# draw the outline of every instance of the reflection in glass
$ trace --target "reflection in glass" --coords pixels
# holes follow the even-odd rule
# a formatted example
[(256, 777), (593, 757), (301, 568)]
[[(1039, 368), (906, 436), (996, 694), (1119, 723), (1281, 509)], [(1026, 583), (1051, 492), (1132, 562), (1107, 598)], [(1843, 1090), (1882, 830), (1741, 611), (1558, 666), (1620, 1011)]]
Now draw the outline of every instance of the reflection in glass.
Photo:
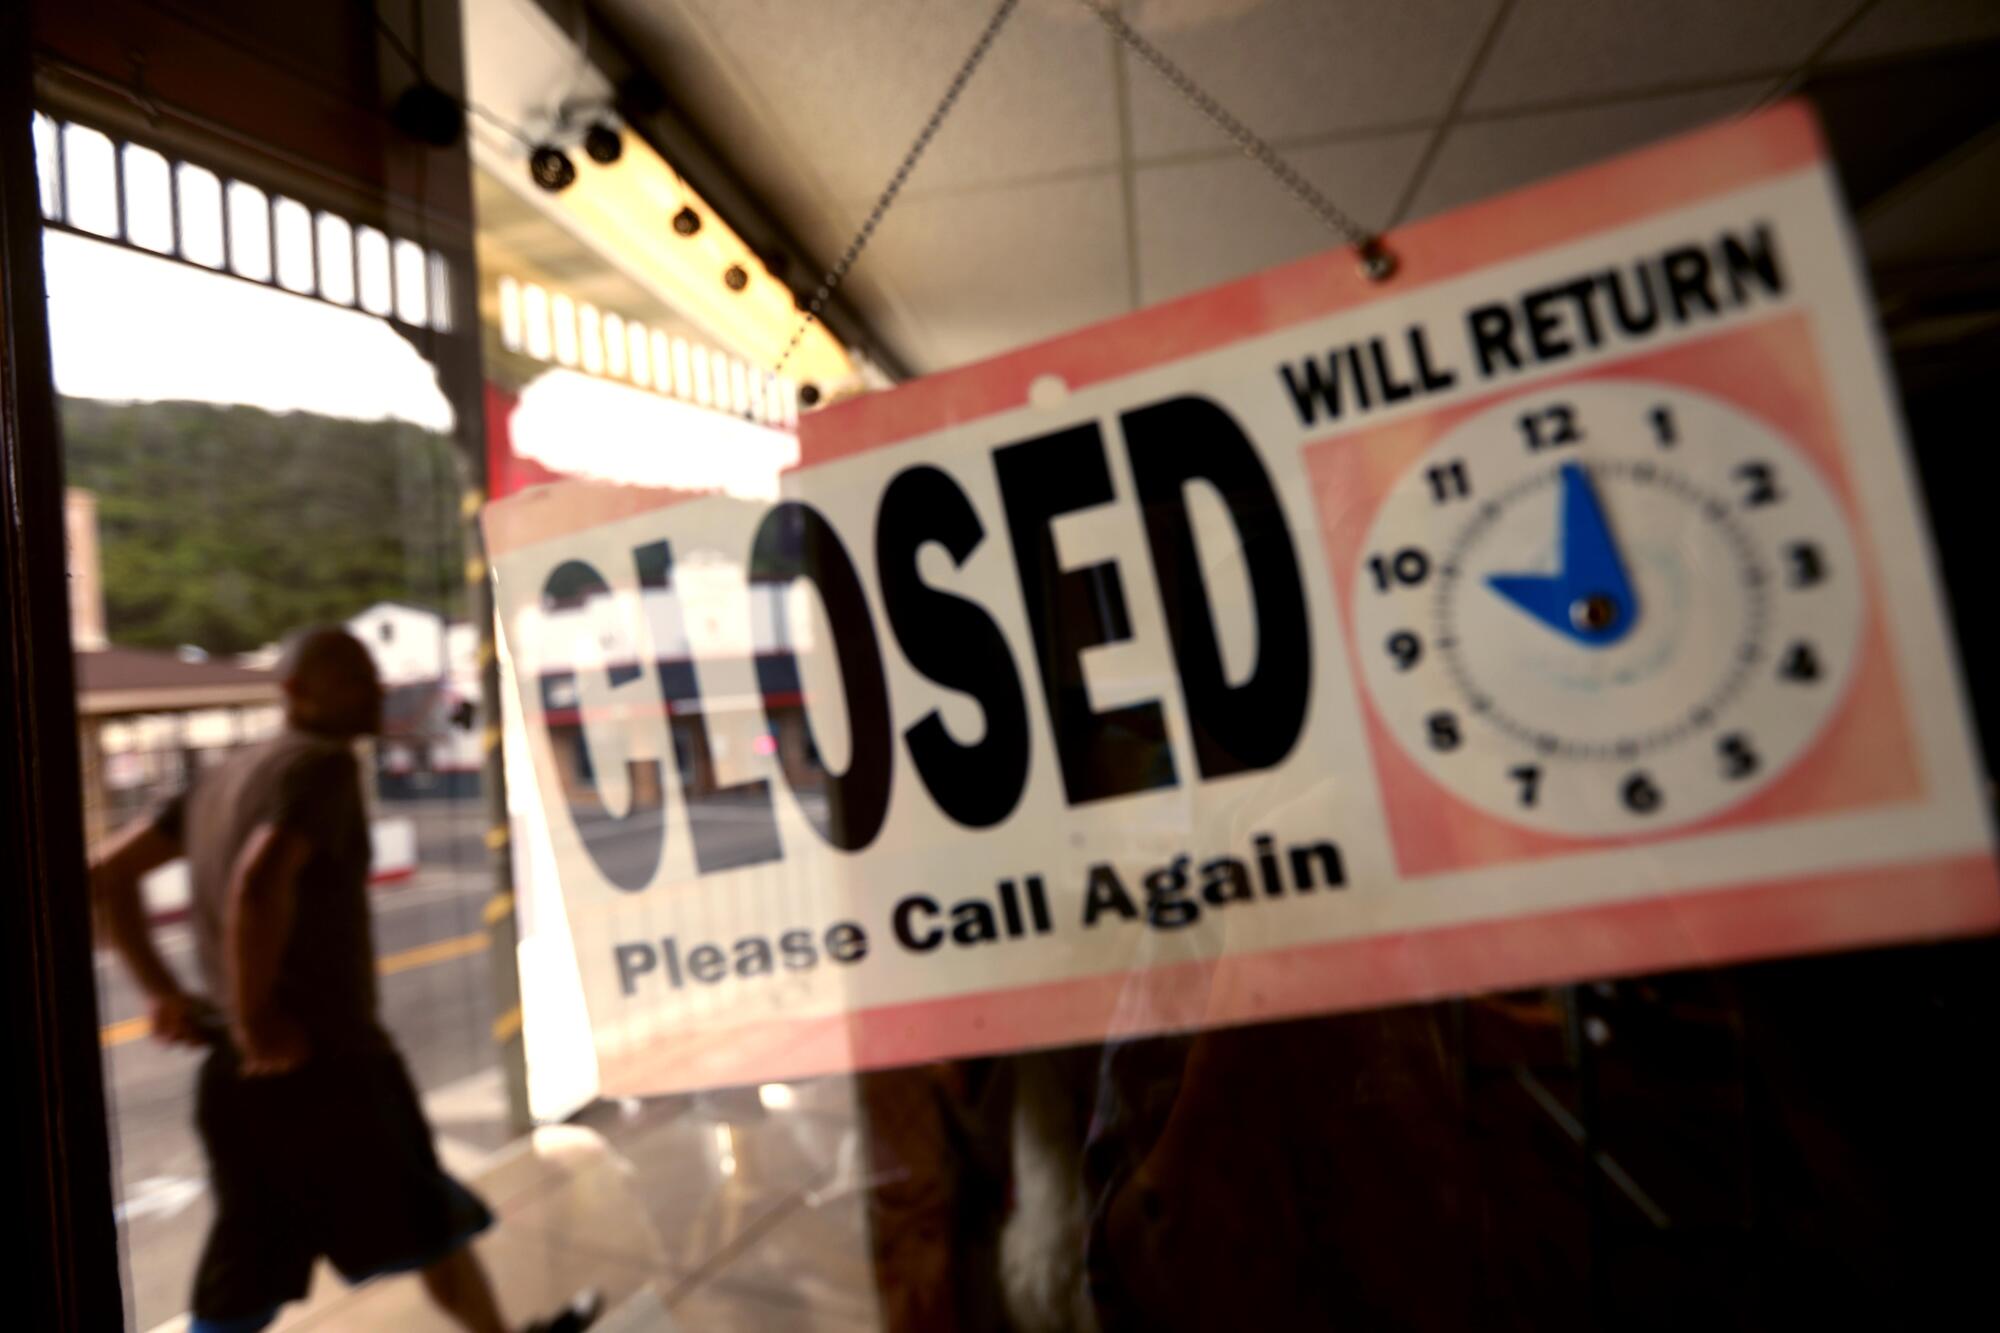
[(653, 370), (649, 360), (649, 349), (651, 341), (648, 329), (643, 325), (635, 321), (628, 324), (626, 337), (630, 374), (634, 383), (649, 388), (653, 382)]
[(715, 403), (717, 396), (711, 381), (711, 358), (707, 348), (695, 343), (692, 348), (692, 361), (694, 396), (695, 401), (702, 406), (708, 406)]
[(422, 327), (428, 320), (427, 261), (423, 249), (410, 240), (398, 239), (394, 246), (394, 272), (396, 316), (406, 323)]
[(605, 354), (601, 316), (596, 307), (587, 302), (577, 308), (577, 318), (580, 337), (581, 359), (582, 368), (589, 373), (598, 374), (605, 373)]
[(554, 357), (561, 365), (574, 366), (578, 363), (578, 335), (575, 303), (567, 295), (557, 294), (551, 303), (551, 315), (554, 328)]
[(655, 369), (657, 387), (662, 393), (671, 392), (683, 398), (687, 396), (681, 386), (685, 376), (677, 372), (673, 348), (675, 344), (679, 345), (681, 362), (686, 361), (685, 341), (677, 339), (670, 340), (665, 333), (655, 330), (650, 335), (652, 365)]
[(500, 315), (500, 327), (502, 346), (511, 351), (521, 351), (523, 347), (523, 324), (521, 285), (511, 276), (503, 276), (498, 280), (497, 287)]
[(602, 333), (604, 373), (617, 378), (624, 378), (627, 373), (627, 352), (624, 320), (614, 313), (605, 312), (602, 317)]
[(181, 255), (190, 261), (213, 269), (222, 269), (226, 263), (222, 184), (215, 173), (183, 161), (175, 166), (179, 211)]
[(432, 250), (426, 255), (431, 328), (441, 332), (452, 332), (453, 285), (450, 264), (442, 253)]
[(231, 268), (240, 276), (266, 282), (272, 277), (270, 214), (269, 198), (262, 191), (241, 181), (230, 180), (225, 189)]
[(296, 200), (280, 196), (273, 205), (274, 235), (277, 281), (287, 289), (301, 293), (314, 291), (317, 279), (314, 251), (314, 235), (310, 211)]
[(356, 232), (356, 257), (359, 273), (359, 301), (362, 309), (374, 314), (391, 315), (393, 290), (388, 237), (375, 228), (362, 226)]
[(330, 213), (321, 213), (316, 220), (318, 247), (318, 291), (326, 299), (340, 305), (353, 305), (356, 298), (356, 278), (354, 260), (354, 238), (352, 226), (344, 219)]
[(101, 132), (72, 122), (62, 128), (65, 215), (71, 226), (104, 237), (117, 237), (121, 231), (116, 155), (111, 139)]
[(152, 149), (129, 143), (122, 148), (127, 236), (134, 244), (159, 253), (169, 253), (173, 250), (174, 234), (170, 171), (166, 158)]
[(525, 333), (525, 349), (530, 356), (543, 361), (549, 360), (553, 354), (550, 321), (550, 303), (547, 291), (539, 285), (530, 283), (524, 287), (523, 314)]
[(37, 112), (32, 123), (41, 210), (45, 218), (58, 219), (62, 216), (62, 189), (58, 126), (54, 120), (46, 115)]

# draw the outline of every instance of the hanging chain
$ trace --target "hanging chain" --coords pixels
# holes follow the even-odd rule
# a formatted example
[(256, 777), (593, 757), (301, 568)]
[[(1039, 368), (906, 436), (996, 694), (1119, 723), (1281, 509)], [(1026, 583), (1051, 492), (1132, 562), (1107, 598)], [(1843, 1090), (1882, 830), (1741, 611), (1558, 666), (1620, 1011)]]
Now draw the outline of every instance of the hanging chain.
[(1085, 8), (1095, 15), (1123, 44), (1164, 78), (1184, 99), (1233, 140), (1241, 152), (1267, 169), (1290, 193), (1314, 213), (1326, 228), (1352, 243), (1361, 256), (1363, 273), (1373, 281), (1383, 281), (1395, 272), (1395, 261), (1376, 235), (1330, 201), (1268, 143), (1242, 123), (1165, 54), (1135, 30), (1112, 5), (1099, 0), (1077, 0)]
[(851, 242), (834, 265), (827, 271), (804, 312), (800, 323), (776, 364), (775, 371), (781, 373), (797, 347), (822, 312), (829, 298), (845, 277), (907, 181), (917, 163), (991, 47), (1001, 28), (1017, 7), (1018, 0), (1001, 1)]
[[(1099, 0), (1077, 1), (1234, 142), (1240, 151), (1267, 169), (1292, 195), (1313, 212), (1328, 229), (1353, 244), (1361, 257), (1363, 274), (1376, 282), (1394, 274), (1397, 263), (1376, 235), (1330, 201), (1270, 145), (1228, 111), (1167, 56), (1130, 26), (1114, 6)], [(849, 245), (824, 276), (775, 367), (780, 374), (862, 252), (1013, 11), (1019, 0), (1002, 0)]]

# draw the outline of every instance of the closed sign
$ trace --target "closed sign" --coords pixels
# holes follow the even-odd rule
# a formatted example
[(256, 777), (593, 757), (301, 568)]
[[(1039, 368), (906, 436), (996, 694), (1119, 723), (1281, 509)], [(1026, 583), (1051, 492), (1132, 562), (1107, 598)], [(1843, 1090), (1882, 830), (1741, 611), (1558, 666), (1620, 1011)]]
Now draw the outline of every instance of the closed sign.
[(1791, 105), (1416, 226), (1390, 239), (1400, 271), (1372, 285), (1338, 252), (811, 416), (776, 500), (562, 485), (497, 503), (487, 517), (505, 636), (607, 1093), (662, 1092), (1357, 1007), (1476, 990), (1992, 928), (2000, 906), (1965, 714), (1905, 451), (1830, 173), (1809, 114)]

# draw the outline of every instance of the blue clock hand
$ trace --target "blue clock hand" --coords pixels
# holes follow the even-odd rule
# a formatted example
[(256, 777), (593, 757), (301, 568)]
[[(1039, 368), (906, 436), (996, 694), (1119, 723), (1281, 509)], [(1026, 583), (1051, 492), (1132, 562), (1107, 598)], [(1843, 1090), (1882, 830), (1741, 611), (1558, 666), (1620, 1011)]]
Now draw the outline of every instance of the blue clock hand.
[(1636, 622), (1637, 604), (1618, 551), (1586, 471), (1577, 463), (1567, 463), (1561, 467), (1561, 571), (1555, 575), (1505, 574), (1488, 576), (1488, 584), (1493, 590), (1553, 630), (1589, 647), (1605, 647), (1622, 639)]
[(1636, 618), (1637, 605), (1622, 560), (1587, 472), (1577, 463), (1568, 463), (1560, 470), (1563, 488), (1563, 569), (1574, 593), (1583, 600), (1600, 599), (1600, 605), (1581, 609), (1571, 606), (1573, 620), (1579, 618), (1595, 628), (1596, 642), (1611, 642), (1627, 633)]

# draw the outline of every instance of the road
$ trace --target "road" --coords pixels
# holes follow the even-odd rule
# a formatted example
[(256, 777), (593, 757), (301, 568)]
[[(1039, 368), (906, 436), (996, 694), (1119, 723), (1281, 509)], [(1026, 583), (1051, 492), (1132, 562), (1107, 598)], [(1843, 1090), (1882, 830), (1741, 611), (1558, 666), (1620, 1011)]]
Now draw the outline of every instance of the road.
[[(405, 804), (383, 813), (410, 816), (418, 824), (420, 869), (414, 879), (375, 892), (375, 928), (383, 1012), (424, 1095), (445, 1156), (462, 1160), (499, 1147), (506, 1139), (491, 1034), (490, 972), (481, 914), (490, 887), (476, 801)], [(115, 1153), (120, 1181), (118, 1205), (134, 1329), (147, 1331), (185, 1310), (191, 1278), (210, 1216), (202, 1154), (192, 1126), (194, 1078), (201, 1054), (162, 1047), (145, 1037), (144, 1000), (113, 956), (99, 952), (97, 970)], [(168, 964), (194, 984), (193, 938), (185, 925), (166, 927), (159, 936)]]

